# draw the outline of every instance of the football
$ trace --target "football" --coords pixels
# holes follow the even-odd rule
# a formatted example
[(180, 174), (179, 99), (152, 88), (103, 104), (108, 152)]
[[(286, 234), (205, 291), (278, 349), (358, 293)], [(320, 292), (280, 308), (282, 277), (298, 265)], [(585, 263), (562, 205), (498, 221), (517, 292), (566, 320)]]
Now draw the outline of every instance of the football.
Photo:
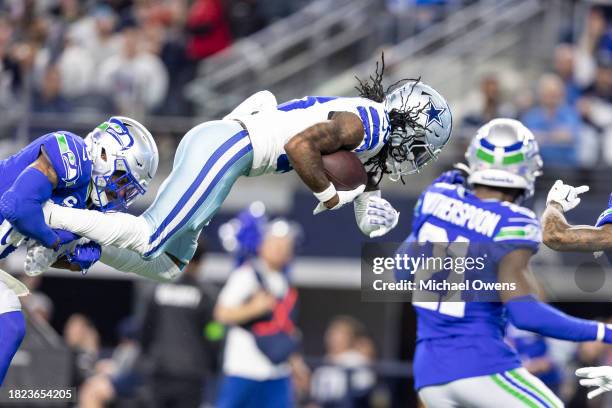
[(367, 182), (367, 176), (365, 168), (357, 156), (352, 152), (341, 150), (334, 153), (322, 156), (324, 168), (326, 175), (338, 191), (345, 191), (352, 190)]

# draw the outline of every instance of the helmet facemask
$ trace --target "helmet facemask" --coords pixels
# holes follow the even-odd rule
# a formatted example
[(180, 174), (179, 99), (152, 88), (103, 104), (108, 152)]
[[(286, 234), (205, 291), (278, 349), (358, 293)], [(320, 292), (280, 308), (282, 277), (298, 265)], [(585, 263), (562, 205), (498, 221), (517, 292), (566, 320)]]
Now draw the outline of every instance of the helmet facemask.
[(403, 180), (402, 176), (417, 173), (427, 164), (437, 159), (440, 150), (434, 148), (429, 144), (423, 131), (419, 130), (415, 131), (411, 129), (407, 131), (403, 128), (397, 128), (391, 135), (388, 144), (387, 167), (390, 171), (389, 178), (393, 181)]

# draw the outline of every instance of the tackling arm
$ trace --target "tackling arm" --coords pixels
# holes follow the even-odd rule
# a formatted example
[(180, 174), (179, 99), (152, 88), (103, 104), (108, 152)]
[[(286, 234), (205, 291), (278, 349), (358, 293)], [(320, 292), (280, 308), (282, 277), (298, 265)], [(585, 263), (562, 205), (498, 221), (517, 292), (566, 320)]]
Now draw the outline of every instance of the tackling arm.
[(342, 149), (352, 149), (357, 147), (363, 138), (364, 130), (362, 122), (357, 115), (347, 112), (341, 112), (334, 114), (331, 120), (314, 125), (306, 129), (289, 140), (284, 147), (294, 169), (302, 180), (329, 209), (337, 206), (341, 201), (339, 195), (333, 190), (330, 197), (324, 195), (332, 186), (325, 174), (323, 164), (322, 155), (333, 153)]
[(36, 161), (24, 170), (17, 178), (11, 187), (0, 197), (0, 214), (19, 232), (40, 242), (45, 246), (50, 248), (57, 247), (61, 240), (57, 233), (52, 230), (45, 222), (42, 206), (51, 196), (58, 181), (57, 176), (51, 164), (42, 152)]
[(562, 211), (561, 205), (555, 202), (551, 202), (547, 207), (542, 217), (543, 237), (543, 242), (552, 249), (559, 251), (576, 251), (591, 252), (610, 249), (612, 248), (612, 225), (608, 224), (599, 227), (584, 225), (579, 225), (573, 226), (568, 223)]
[(534, 295), (536, 286), (535, 280), (528, 267), (528, 262), (534, 251), (527, 249), (518, 249), (509, 253), (501, 260), (499, 271), (499, 281), (505, 283), (514, 283), (516, 286), (515, 290), (501, 293), (502, 300), (505, 304), (510, 322), (518, 328), (536, 333), (548, 337), (578, 342), (585, 341), (602, 341), (606, 343), (612, 343), (612, 330), (605, 323), (576, 318), (568, 315), (551, 306), (539, 301)]

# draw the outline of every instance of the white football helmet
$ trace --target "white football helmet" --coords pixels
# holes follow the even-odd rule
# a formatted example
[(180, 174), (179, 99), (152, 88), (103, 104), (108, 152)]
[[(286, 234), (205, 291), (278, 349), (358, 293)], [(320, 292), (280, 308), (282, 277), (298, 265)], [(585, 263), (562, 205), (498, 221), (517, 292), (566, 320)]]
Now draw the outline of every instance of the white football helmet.
[(92, 162), (92, 186), (90, 196), (95, 206), (104, 212), (125, 210), (139, 195), (143, 195), (157, 170), (159, 158), (156, 144), (151, 134), (142, 124), (131, 118), (115, 116), (101, 124), (88, 135), (85, 140)]
[(543, 163), (533, 133), (520, 122), (513, 119), (499, 118), (492, 120), (480, 128), (468, 147), (465, 155), (469, 168), (468, 185), (478, 184), (488, 186), (519, 189), (524, 190), (523, 198), (527, 198), (533, 195), (535, 179), (542, 174), (542, 167)]
[(403, 176), (417, 172), (424, 166), (435, 159), (450, 139), (452, 128), (452, 118), (451, 111), (445, 99), (433, 88), (419, 81), (410, 81), (395, 90), (385, 97), (385, 108), (390, 118), (390, 135), (388, 143), (387, 169), (391, 172), (389, 178), (395, 182)]

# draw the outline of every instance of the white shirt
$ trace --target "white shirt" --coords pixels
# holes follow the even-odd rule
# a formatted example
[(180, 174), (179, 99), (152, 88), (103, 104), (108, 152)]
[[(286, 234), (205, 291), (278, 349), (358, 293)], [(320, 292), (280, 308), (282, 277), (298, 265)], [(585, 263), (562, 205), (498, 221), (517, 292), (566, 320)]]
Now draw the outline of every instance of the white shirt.
[(268, 173), (281, 173), (291, 170), (284, 146), (291, 138), (311, 126), (329, 120), (333, 112), (350, 112), (359, 116), (364, 124), (364, 136), (360, 145), (353, 150), (363, 163), (379, 152), (386, 142), (389, 134), (389, 119), (383, 104), (361, 97), (326, 97), (308, 96), (301, 99), (293, 100), (274, 107), (266, 108), (248, 115), (238, 115), (234, 117), (244, 123), (249, 133), (253, 148), (253, 163), (249, 176), (256, 176)]
[[(247, 330), (238, 326), (232, 326), (229, 330), (227, 335), (224, 355), (223, 372), (228, 375), (260, 381), (285, 377), (289, 375), (290, 369), (287, 363), (275, 365), (260, 351), (256, 344), (254, 336)], [(261, 288), (253, 269), (249, 264), (245, 264), (231, 274), (218, 297), (218, 303), (225, 307), (236, 307), (242, 305)], [(283, 297), (288, 289), (287, 281), (280, 272), (274, 272), (259, 268), (266, 285), (267, 290), (276, 297)]]

